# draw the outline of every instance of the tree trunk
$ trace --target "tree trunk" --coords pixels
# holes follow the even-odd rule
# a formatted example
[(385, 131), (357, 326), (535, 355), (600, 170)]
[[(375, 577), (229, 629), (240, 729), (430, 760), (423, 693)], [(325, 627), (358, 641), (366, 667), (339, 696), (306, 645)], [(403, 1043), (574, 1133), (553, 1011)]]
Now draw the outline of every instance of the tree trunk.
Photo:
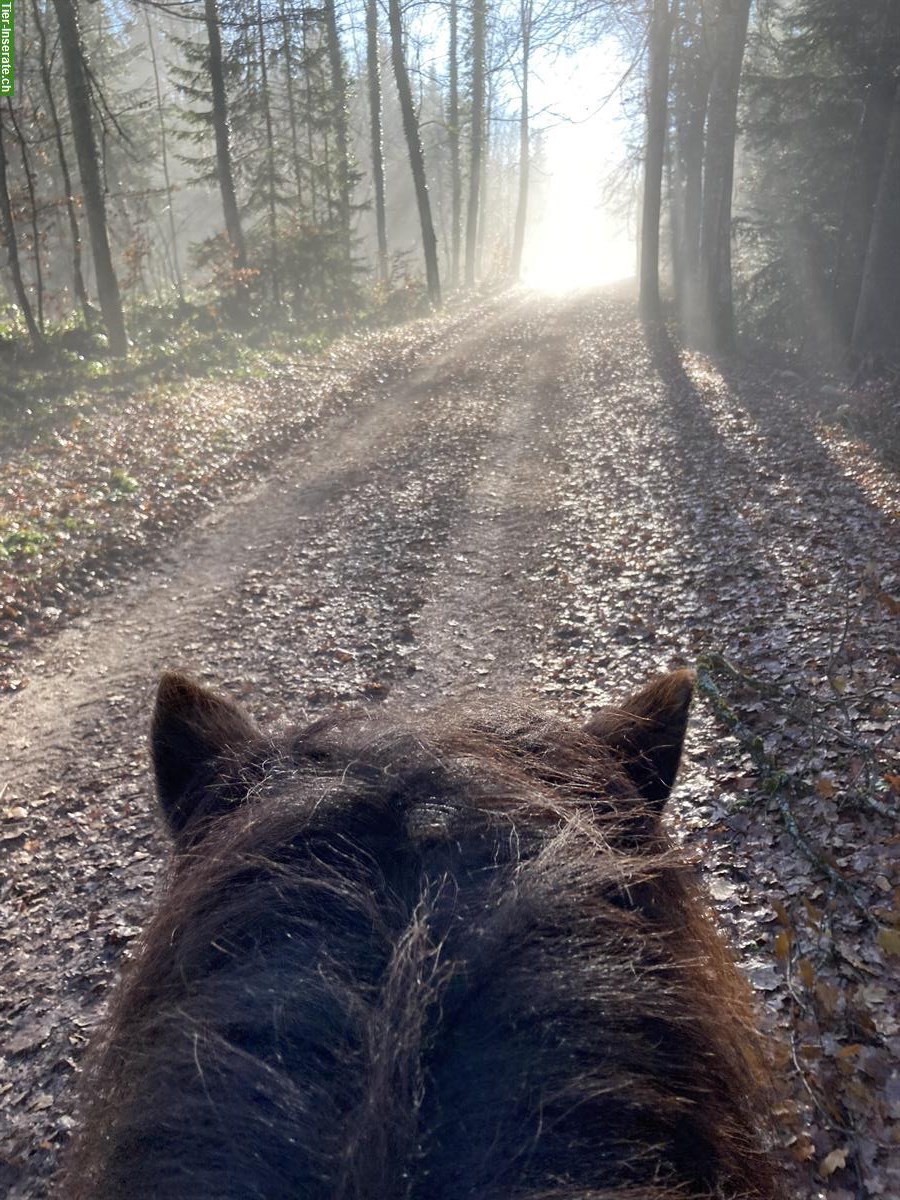
[(47, 50), (45, 29), (37, 0), (32, 0), (32, 11), (38, 36), (41, 76), (48, 107), (65, 195), (66, 208), (71, 240), (73, 280), (73, 289), (81, 310), (87, 329), (92, 325), (92, 316), (82, 269), (82, 240), (76, 212), (72, 183), (53, 89)]
[(338, 32), (335, 5), (335, 0), (324, 0), (324, 10), (333, 96), (334, 126), (338, 160), (337, 165), (338, 187), (338, 218), (348, 260), (352, 255), (351, 236), (351, 176), (349, 156), (349, 142), (347, 112), (347, 92), (342, 52)]
[(890, 123), (866, 255), (859, 300), (855, 317), (851, 350), (857, 360), (884, 354), (898, 355), (900, 348), (900, 227), (900, 90), (898, 81), (895, 91)]
[(216, 166), (227, 236), (231, 244), (236, 267), (243, 270), (247, 265), (246, 246), (236, 196), (232, 163), (226, 89), (217, 0), (204, 0), (204, 15), (208, 38), (210, 81), (212, 101), (212, 116), (216, 149)]
[(486, 72), (485, 101), (484, 110), (483, 133), (480, 158), (481, 164), (476, 245), (475, 278), (480, 279), (483, 274), (483, 264), (488, 228), (488, 215), (490, 211), (490, 186), (492, 181), (490, 169), (491, 159), (491, 140), (494, 97), (494, 77)]
[(291, 139), (292, 163), (297, 204), (298, 209), (302, 209), (304, 192), (301, 161), (299, 150), (299, 132), (294, 85), (294, 73), (293, 50), (290, 21), (285, 0), (279, 0), (279, 13), (282, 31), (284, 55), (284, 70), (289, 124)]
[(33, 171), (24, 133), (17, 120), (12, 100), (8, 99), (8, 111), (15, 136), (19, 146), (29, 199), (30, 218), (34, 256), (35, 290), (37, 309), (37, 323), (42, 335), (45, 331), (44, 308), (44, 284), (41, 254), (41, 246), (37, 198)]
[(451, 165), (451, 235), (450, 239), (451, 285), (455, 290), (459, 285), (460, 261), (462, 186), (460, 151), (459, 70), (458, 38), (459, 12), (458, 0), (450, 0), (449, 59), (449, 98), (448, 131)]
[(659, 260), (662, 184), (667, 123), (669, 58), (672, 28), (668, 0), (652, 0), (653, 5), (650, 24), (648, 48), (649, 55), (648, 70), (647, 124), (641, 234), (640, 307), (643, 318), (651, 322), (659, 321), (661, 314), (659, 279)]
[(471, 165), (470, 170), (465, 253), (465, 283), (468, 288), (474, 285), (478, 236), (478, 224), (484, 135), (486, 0), (473, 0), (472, 53), (473, 57), (472, 71)]
[(301, 10), (302, 56), (304, 66), (305, 94), (305, 117), (310, 190), (310, 210), (312, 225), (318, 225), (318, 194), (314, 131), (312, 115), (314, 111), (312, 72), (309, 65), (309, 31), (308, 24), (312, 10), (305, 8)]
[(851, 344), (874, 212), (890, 125), (895, 83), (895, 60), (897, 56), (897, 5), (884, 4), (880, 42), (870, 81), (866, 90), (862, 117), (852, 151), (847, 160), (847, 177), (832, 273), (832, 290), (833, 319), (847, 349)]
[(731, 225), (738, 96), (746, 41), (751, 0), (721, 0), (716, 26), (714, 68), (710, 87), (704, 171), (701, 236), (701, 271), (703, 291), (703, 317), (702, 340), (714, 351), (728, 352), (733, 349), (735, 337), (731, 261)]
[(262, 0), (257, 0), (257, 28), (259, 43), (260, 67), (260, 75), (266, 143), (267, 200), (269, 235), (269, 254), (273, 299), (276, 306), (281, 304), (281, 288), (278, 258), (277, 213), (277, 190), (274, 135), (269, 92), (267, 53), (262, 5)]
[(674, 96), (671, 205), (673, 233), (673, 272), (679, 317), (684, 329), (696, 331), (700, 308), (700, 246), (704, 137), (710, 82), (710, 56), (705, 40), (703, 6), (700, 0), (686, 0), (682, 6), (680, 27), (676, 42), (678, 48), (673, 73), (672, 91)]
[(441, 291), (436, 239), (427, 185), (424, 155), (418, 121), (415, 113), (404, 51), (400, 0), (389, 0), (389, 15), (393, 66), (413, 179), (422, 234), (428, 294), (433, 305), (439, 306), (441, 302)]
[(69, 107), (92, 249), (100, 307), (113, 356), (127, 355), (128, 344), (121, 299), (109, 244), (104, 193), (101, 176), (101, 165), (93, 128), (90, 92), (78, 19), (73, 0), (53, 0), (57, 15)]
[(9, 267), (17, 300), (23, 315), (32, 345), (36, 350), (44, 346), (43, 338), (35, 320), (22, 276), (12, 210), (8, 188), (7, 171), (7, 160), (3, 137), (3, 125), (0, 119), (0, 224), (7, 253)]
[(173, 193), (168, 162), (167, 139), (162, 99), (162, 93), (153, 30), (148, 11), (144, 10), (145, 19), (154, 80), (161, 145), (161, 157), (164, 181), (166, 190), (168, 220), (172, 249), (172, 264), (176, 287), (180, 301), (184, 303), (184, 289), (177, 244), (177, 235), (174, 216)]
[(524, 247), (529, 191), (530, 156), (529, 111), (529, 79), (532, 0), (521, 0), (520, 7), (522, 44), (521, 106), (519, 136), (519, 170), (518, 195), (514, 231), (511, 273), (516, 280), (520, 277)]
[(380, 284), (388, 283), (388, 253), (386, 229), (386, 214), (382, 119), (382, 97), (378, 32), (378, 19), (377, 0), (366, 0), (367, 62), (372, 164), (375, 196), (375, 207), (377, 242), (377, 279)]

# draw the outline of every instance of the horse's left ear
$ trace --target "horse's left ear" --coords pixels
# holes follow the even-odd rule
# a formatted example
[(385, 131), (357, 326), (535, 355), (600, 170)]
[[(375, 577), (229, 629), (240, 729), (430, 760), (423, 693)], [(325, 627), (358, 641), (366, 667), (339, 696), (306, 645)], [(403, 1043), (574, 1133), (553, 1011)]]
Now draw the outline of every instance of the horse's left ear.
[(588, 722), (587, 730), (601, 741), (621, 764), (642, 797), (661, 812), (674, 784), (680, 761), (695, 682), (694, 672), (680, 669), (656, 679), (621, 705), (599, 710)]
[(159, 801), (170, 832), (177, 842), (185, 841), (185, 828), (205, 817), (213, 817), (221, 806), (221, 785), (227, 782), (231, 768), (263, 741), (259, 731), (236, 702), (203, 686), (188, 676), (177, 672), (165, 672), (159, 683), (151, 730), (151, 747)]

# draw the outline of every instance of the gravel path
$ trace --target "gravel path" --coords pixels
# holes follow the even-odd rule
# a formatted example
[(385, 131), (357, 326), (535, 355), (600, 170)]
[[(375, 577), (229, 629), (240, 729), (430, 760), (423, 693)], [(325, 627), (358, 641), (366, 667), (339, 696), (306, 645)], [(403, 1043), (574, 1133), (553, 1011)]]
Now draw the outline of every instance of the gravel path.
[[(900, 923), (900, 852), (889, 758), (897, 755), (897, 486), (860, 447), (829, 437), (773, 386), (748, 371), (730, 378), (706, 360), (647, 346), (627, 301), (608, 293), (557, 300), (514, 293), (494, 299), (404, 380), (362, 387), (357, 400), (324, 417), (254, 485), (212, 512), (62, 630), (21, 652), (26, 688), (0, 699), (0, 975), (0, 1195), (40, 1197), (69, 1130), (73, 1074), (121, 959), (144, 920), (165, 846), (147, 782), (146, 727), (160, 668), (182, 666), (244, 697), (260, 719), (297, 718), (335, 702), (364, 698), (391, 706), (426, 704), (448, 692), (477, 700), (515, 690), (576, 714), (673, 665), (704, 663), (708, 703), (699, 704), (674, 816), (679, 835), (701, 854), (715, 900), (776, 1033), (785, 1100), (779, 1119), (800, 1196), (900, 1195), (897, 947), (888, 936)], [(781, 790), (770, 786), (768, 769), (782, 771)]]

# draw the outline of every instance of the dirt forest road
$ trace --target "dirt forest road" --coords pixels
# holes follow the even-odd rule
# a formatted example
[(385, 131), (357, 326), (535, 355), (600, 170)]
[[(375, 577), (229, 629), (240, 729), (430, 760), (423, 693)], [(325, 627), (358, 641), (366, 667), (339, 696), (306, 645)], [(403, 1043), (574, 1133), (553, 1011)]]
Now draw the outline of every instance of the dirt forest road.
[(183, 666), (242, 697), (261, 720), (302, 717), (335, 702), (363, 700), (399, 707), (453, 694), (476, 702), (514, 690), (575, 715), (676, 664), (700, 665), (702, 689), (672, 820), (680, 838), (698, 852), (719, 912), (776, 1037), (780, 1132), (797, 1196), (900, 1196), (900, 1027), (897, 1000), (900, 930), (897, 737), (898, 487), (869, 451), (820, 428), (780, 392), (779, 376), (733, 373), (662, 344), (649, 349), (628, 301), (607, 292), (560, 299), (513, 293), (495, 299), (404, 381), (372, 387), (274, 463), (269, 474), (210, 514), (61, 631), (22, 652), (28, 687), (0, 699), (0, 806), (3, 820), (0, 949), (0, 1195), (41, 1197), (69, 1129), (76, 1066), (122, 959), (145, 917), (166, 851), (148, 780), (145, 731), (160, 668)]

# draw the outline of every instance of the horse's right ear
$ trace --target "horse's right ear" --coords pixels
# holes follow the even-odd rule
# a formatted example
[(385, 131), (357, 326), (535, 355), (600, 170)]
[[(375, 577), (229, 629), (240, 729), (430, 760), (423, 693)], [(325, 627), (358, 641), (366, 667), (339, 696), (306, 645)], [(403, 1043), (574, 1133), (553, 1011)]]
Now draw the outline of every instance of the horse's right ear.
[(661, 813), (674, 783), (680, 761), (695, 682), (694, 673), (688, 670), (678, 670), (658, 678), (620, 705), (599, 710), (588, 722), (587, 730), (603, 742), (624, 769), (641, 797), (649, 803), (651, 813)]
[(181, 840), (186, 828), (197, 817), (215, 815), (215, 784), (228, 782), (228, 763), (236, 764), (262, 741), (259, 731), (235, 701), (214, 692), (180, 672), (165, 672), (160, 679), (151, 728), (151, 747), (159, 801), (170, 832), (177, 842)]

